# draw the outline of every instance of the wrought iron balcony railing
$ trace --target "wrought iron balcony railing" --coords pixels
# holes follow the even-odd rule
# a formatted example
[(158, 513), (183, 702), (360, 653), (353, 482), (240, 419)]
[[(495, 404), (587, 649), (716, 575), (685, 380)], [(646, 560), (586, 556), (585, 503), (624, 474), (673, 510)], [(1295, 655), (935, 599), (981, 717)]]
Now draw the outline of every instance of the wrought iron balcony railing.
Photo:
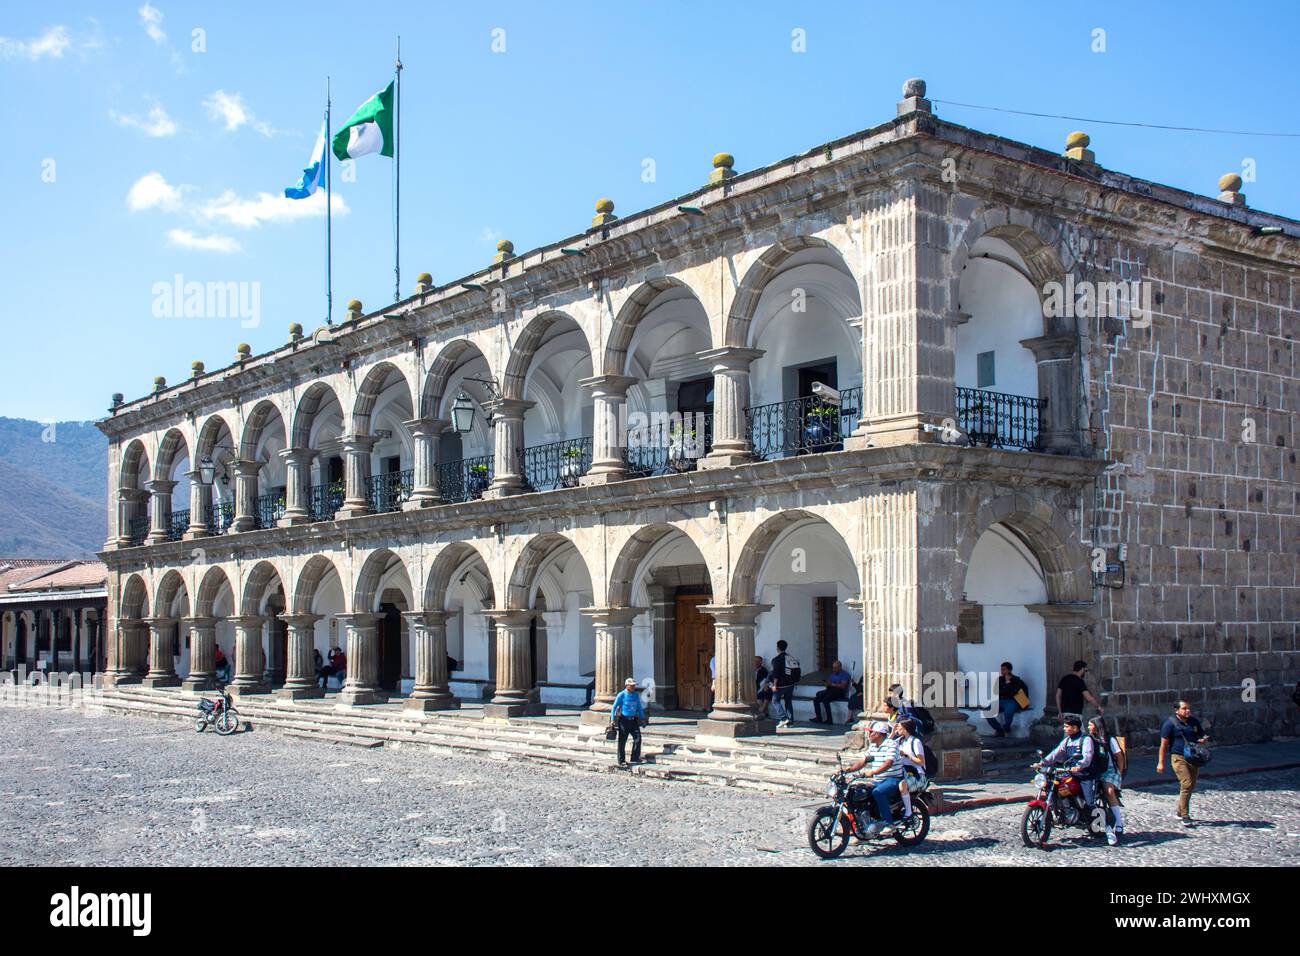
[(843, 439), (855, 429), (861, 410), (861, 387), (841, 391), (839, 405), (829, 403), (817, 397), (802, 397), (790, 401), (754, 407), (746, 410), (750, 444), (756, 459), (768, 460), (804, 454), (843, 450)]
[(145, 515), (129, 519), (127, 532), (130, 545), (134, 546), (143, 544), (148, 534), (150, 526), (150, 520), (149, 516)]
[(308, 509), (310, 520), (315, 521), (333, 520), (335, 514), (342, 506), (346, 496), (344, 484), (340, 482), (314, 485), (309, 488), (308, 497)]
[(648, 425), (637, 428), (629, 428), (625, 456), (630, 477), (642, 477), (695, 470), (700, 459), (712, 450), (714, 418), (712, 411), (667, 415), (653, 414)]
[(213, 502), (207, 509), (207, 530), (209, 535), (220, 535), (227, 532), (234, 520), (234, 501)]
[(590, 469), (592, 462), (592, 438), (583, 437), (527, 447), (523, 451), (523, 472), (528, 488), (533, 491), (541, 491), (573, 487), (578, 484), (578, 479)]
[(988, 390), (957, 387), (956, 392), (956, 408), (959, 428), (966, 433), (969, 444), (989, 447), (1041, 450), (1040, 421), (1047, 399), (994, 392)]
[(399, 510), (410, 495), (413, 487), (413, 470), (409, 470), (374, 475), (368, 480), (366, 494), (367, 503), (371, 510), (377, 512), (387, 512)]
[(273, 528), (286, 511), (285, 496), (277, 491), (272, 493), (260, 495), (254, 499), (254, 528), (259, 529)]
[(492, 456), (480, 456), (447, 462), (439, 462), (436, 466), (439, 494), (447, 502), (456, 503), (481, 498), (494, 477), (494, 464)]
[(181, 540), (189, 526), (190, 518), (190, 509), (171, 511), (168, 524), (167, 540), (172, 541)]

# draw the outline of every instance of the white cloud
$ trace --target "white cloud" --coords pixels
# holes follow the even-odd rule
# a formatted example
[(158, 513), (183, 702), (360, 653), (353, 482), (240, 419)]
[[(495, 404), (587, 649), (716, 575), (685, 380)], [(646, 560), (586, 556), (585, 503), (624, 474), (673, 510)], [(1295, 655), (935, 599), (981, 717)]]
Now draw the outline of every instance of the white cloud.
[[(303, 219), (324, 217), (325, 209), (325, 192), (320, 190), (306, 200), (291, 200), (281, 194), (259, 193), (254, 199), (239, 198), (233, 191), (228, 190), (218, 198), (205, 203), (197, 209), (197, 216), (206, 221), (218, 220), (237, 227), (250, 228), (266, 223), (292, 222)], [(334, 194), (331, 208), (334, 215), (345, 215), (349, 210), (342, 197)]]
[(18, 59), (37, 60), (43, 57), (61, 58), (71, 42), (67, 28), (61, 25), (47, 28), (45, 32), (38, 37), (25, 41), (0, 37), (0, 59)]
[(171, 230), (166, 234), (171, 245), (186, 249), (224, 253), (233, 253), (242, 251), (242, 247), (238, 241), (231, 237), (217, 234), (210, 234), (206, 236), (200, 236), (190, 230), (176, 228)]
[(132, 185), (126, 198), (127, 207), (133, 212), (157, 208), (172, 211), (180, 210), (182, 197), (185, 188), (170, 185), (161, 174), (155, 171), (144, 175)]
[(166, 42), (167, 36), (161, 25), (165, 15), (159, 10), (146, 1), (138, 11), (140, 20), (148, 36), (157, 44), (162, 44)]
[(177, 130), (177, 125), (160, 105), (155, 105), (149, 112), (146, 118), (131, 114), (121, 114), (110, 108), (109, 117), (120, 126), (137, 129), (149, 136), (156, 138), (169, 137), (175, 134)]
[(245, 125), (249, 125), (263, 136), (272, 137), (278, 132), (264, 121), (258, 120), (250, 109), (245, 104), (240, 93), (228, 93), (222, 89), (219, 89), (202, 102), (212, 120), (223, 123), (225, 132), (234, 131)]

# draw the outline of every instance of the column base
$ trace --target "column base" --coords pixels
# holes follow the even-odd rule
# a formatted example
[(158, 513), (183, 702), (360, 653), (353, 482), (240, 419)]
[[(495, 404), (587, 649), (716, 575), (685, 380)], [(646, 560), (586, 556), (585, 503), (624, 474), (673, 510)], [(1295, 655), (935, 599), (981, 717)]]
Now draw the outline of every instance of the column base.
[(752, 452), (737, 452), (713, 452), (699, 459), (697, 467), (700, 470), (709, 470), (733, 467), (753, 463), (756, 459)]
[(697, 723), (697, 739), (713, 737), (736, 738), (766, 735), (775, 733), (776, 721), (769, 718), (757, 718), (741, 721), (722, 721), (706, 718)]
[(588, 709), (584, 710), (580, 717), (580, 725), (584, 731), (593, 733), (599, 730), (603, 731), (610, 723), (610, 710), (612, 706), (612, 702), (602, 710)]
[(265, 695), (270, 693), (270, 688), (261, 683), (255, 683), (251, 684), (231, 684), (227, 686), (227, 692), (233, 697), (239, 697)]
[(207, 537), (209, 536), (206, 528), (188, 528), (182, 536), (182, 540), (189, 541)]
[(108, 683), (114, 686), (141, 684), (143, 679), (142, 675), (126, 673), (114, 675), (108, 679)]
[(240, 533), (255, 530), (255, 523), (252, 517), (236, 517), (232, 522), (228, 530), (233, 533)]
[(181, 682), (182, 689), (188, 692), (194, 692), (213, 691), (217, 689), (217, 682), (214, 675), (204, 677), (188, 677)]
[(168, 535), (165, 533), (151, 533), (146, 536), (144, 543), (151, 546), (158, 545), (166, 543), (169, 539)]
[(305, 513), (298, 514), (286, 513), (276, 522), (276, 527), (291, 527), (305, 524), (312, 523), (313, 519), (309, 514)]
[(142, 683), (145, 687), (152, 688), (160, 688), (177, 687), (181, 686), (181, 679), (177, 676), (173, 674), (172, 675), (152, 676), (147, 676), (143, 678)]
[(421, 712), (432, 712), (459, 709), (461, 705), (460, 701), (456, 697), (449, 695), (445, 697), (426, 697), (420, 698), (408, 697), (403, 705), (404, 709)]
[(936, 724), (936, 731), (926, 740), (926, 744), (933, 750), (939, 760), (939, 771), (935, 779), (944, 780), (981, 777), (982, 773), (982, 754), (983, 746), (975, 727), (970, 724), (963, 713), (938, 711), (932, 713)]
[(485, 489), (482, 495), (482, 499), (497, 499), (516, 495), (525, 492), (526, 489), (521, 482), (510, 482), (512, 483), (498, 485), (494, 484)]
[(440, 505), (445, 503), (441, 497), (432, 496), (424, 497), (419, 497), (413, 496), (403, 503), (401, 511), (418, 511), (423, 509)]
[(483, 718), (489, 720), (506, 720), (513, 718), (544, 715), (545, 709), (539, 700), (530, 699), (521, 702), (504, 704), (490, 702), (484, 705)]
[(578, 479), (578, 485), (583, 487), (604, 485), (627, 480), (628, 474), (625, 469), (611, 469), (606, 471), (590, 471)]
[(336, 705), (336, 709), (345, 710), (355, 707), (382, 704), (388, 702), (388, 696), (384, 691), (367, 689), (349, 690), (346, 686), (340, 693), (340, 702)]
[(291, 700), (318, 699), (325, 697), (325, 691), (318, 686), (304, 687), (286, 687), (278, 687), (272, 691), (272, 695), (278, 698)]
[(356, 506), (349, 506), (346, 502), (343, 507), (336, 511), (334, 515), (335, 520), (363, 516), (374, 513), (369, 507), (364, 505)]

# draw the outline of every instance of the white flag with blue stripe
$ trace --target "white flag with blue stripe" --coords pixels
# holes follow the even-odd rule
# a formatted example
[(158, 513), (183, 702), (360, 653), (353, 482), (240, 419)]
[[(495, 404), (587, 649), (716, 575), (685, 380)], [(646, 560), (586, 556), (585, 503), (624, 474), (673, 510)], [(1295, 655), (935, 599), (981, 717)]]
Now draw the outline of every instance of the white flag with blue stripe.
[(309, 164), (305, 168), (299, 182), (296, 186), (285, 188), (284, 193), (288, 199), (305, 199), (312, 195), (325, 184), (326, 170), (326, 130), (323, 123), (320, 133), (311, 153)]

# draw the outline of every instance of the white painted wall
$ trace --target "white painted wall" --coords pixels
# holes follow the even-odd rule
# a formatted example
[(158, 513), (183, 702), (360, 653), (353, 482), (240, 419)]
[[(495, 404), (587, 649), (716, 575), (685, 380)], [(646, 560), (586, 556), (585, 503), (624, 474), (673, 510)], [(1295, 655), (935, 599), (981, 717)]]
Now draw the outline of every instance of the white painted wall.
[[(1039, 298), (1031, 282), (1015, 266), (1023, 267), (1023, 262), (1013, 248), (1000, 240), (985, 238), (977, 242), (960, 281), (959, 300), (961, 310), (972, 317), (956, 329), (956, 383), (958, 387), (977, 388), (977, 355), (987, 351), (994, 351), (996, 379), (991, 391), (1034, 397), (1038, 395), (1037, 366), (1032, 352), (1018, 344), (1024, 339), (1043, 335), (1043, 323)], [(984, 255), (998, 258), (978, 258)]]

